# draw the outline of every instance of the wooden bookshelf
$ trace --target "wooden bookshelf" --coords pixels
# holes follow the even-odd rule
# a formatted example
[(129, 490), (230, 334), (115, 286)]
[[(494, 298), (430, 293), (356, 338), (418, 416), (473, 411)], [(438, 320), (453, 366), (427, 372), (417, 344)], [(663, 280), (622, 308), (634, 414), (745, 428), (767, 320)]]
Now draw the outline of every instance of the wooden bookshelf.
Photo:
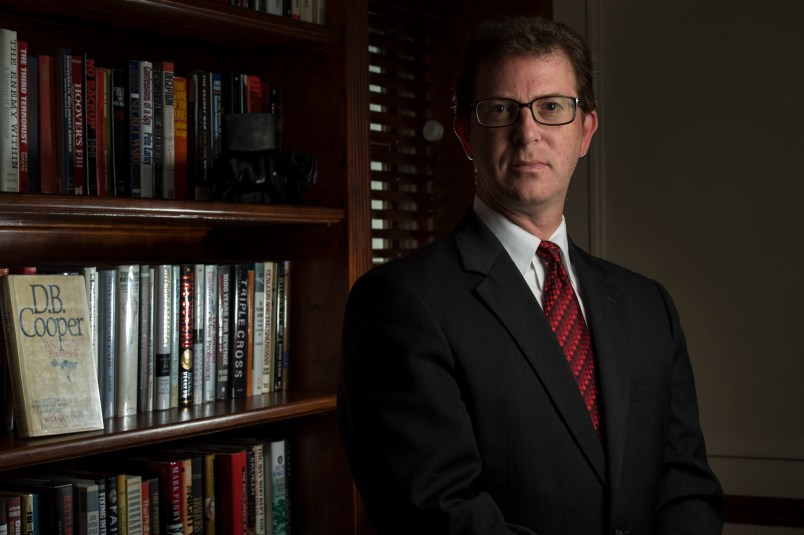
[(294, 266), (291, 296), (291, 391), (107, 420), (104, 431), (28, 439), (0, 434), (0, 474), (66, 463), (88, 463), (109, 453), (232, 435), (286, 434), (293, 445), (292, 484), (292, 526), (298, 533), (337, 534), (355, 533), (359, 528), (352, 482), (340, 441), (335, 413), (342, 313), (351, 283), (370, 266), (370, 236), (368, 126), (367, 0), (327, 0), (326, 25), (317, 25), (199, 0), (0, 0), (0, 26), (16, 29), (20, 38), (28, 41), (32, 54), (63, 46), (92, 53), (99, 65), (131, 58), (174, 60), (177, 71), (197, 68), (258, 73), (282, 90), (284, 148), (319, 155), (318, 182), (303, 193), (303, 204), (291, 206), (173, 200), (0, 193), (0, 254), (5, 265), (151, 263), (254, 261), (264, 259), (290, 259)]

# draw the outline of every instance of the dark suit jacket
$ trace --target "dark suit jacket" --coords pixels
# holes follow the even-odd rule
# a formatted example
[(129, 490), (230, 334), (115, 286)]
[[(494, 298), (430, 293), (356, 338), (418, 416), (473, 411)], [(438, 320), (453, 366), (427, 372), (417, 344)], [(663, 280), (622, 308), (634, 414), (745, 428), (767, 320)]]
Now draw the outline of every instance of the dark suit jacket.
[(371, 271), (356, 282), (350, 295), (345, 316), (338, 410), (343, 438), (355, 480), (374, 526), (382, 533), (452, 533), (459, 534), (536, 533), (541, 535), (654, 534), (713, 534), (722, 532), (722, 491), (708, 464), (699, 422), (692, 371), (676, 310), (664, 288), (656, 282), (571, 247), (570, 255), (580, 283), (598, 364), (604, 439), (599, 441), (566, 362), (541, 308), (500, 242), (471, 211), (452, 237)]

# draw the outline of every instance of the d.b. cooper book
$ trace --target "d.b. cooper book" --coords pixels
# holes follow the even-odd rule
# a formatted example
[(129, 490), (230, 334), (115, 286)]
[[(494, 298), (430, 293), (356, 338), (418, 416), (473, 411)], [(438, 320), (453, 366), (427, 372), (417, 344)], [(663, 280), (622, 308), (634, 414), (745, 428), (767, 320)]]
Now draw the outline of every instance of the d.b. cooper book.
[(8, 357), (17, 432), (22, 438), (103, 429), (103, 421), (89, 325), (88, 301), (83, 275), (8, 275), (0, 278), (0, 303), (6, 352)]

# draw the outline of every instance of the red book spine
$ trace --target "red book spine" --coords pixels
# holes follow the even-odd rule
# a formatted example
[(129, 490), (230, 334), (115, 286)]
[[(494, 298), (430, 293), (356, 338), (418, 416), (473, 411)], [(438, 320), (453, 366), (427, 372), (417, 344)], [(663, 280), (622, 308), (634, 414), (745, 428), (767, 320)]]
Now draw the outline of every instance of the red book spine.
[(216, 504), (216, 513), (220, 513), (220, 520), (221, 532), (233, 535), (245, 535), (248, 531), (248, 485), (247, 458), (245, 450), (240, 451), (216, 452), (215, 465), (216, 482), (220, 474), (220, 482), (218, 487), (222, 504)]
[(194, 314), (194, 266), (190, 264), (182, 264), (180, 274), (179, 349), (179, 406), (191, 406), (193, 402), (193, 382)]
[(75, 194), (86, 194), (86, 157), (85, 134), (85, 112), (84, 79), (85, 73), (83, 56), (76, 54), (72, 54), (72, 83), (73, 87), (72, 94), (73, 104), (72, 108), (73, 120), (73, 181)]
[(56, 120), (56, 85), (55, 61), (53, 55), (38, 55), (39, 61), (39, 108), (40, 162), (40, 193), (58, 194), (60, 192), (59, 183)]

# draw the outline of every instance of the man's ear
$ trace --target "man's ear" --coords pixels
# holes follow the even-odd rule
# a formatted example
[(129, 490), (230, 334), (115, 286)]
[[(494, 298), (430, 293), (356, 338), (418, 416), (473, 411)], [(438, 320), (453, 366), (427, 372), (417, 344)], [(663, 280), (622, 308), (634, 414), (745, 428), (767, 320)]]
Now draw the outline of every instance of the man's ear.
[(454, 121), (453, 128), (456, 135), (459, 139), (466, 155), (469, 160), (473, 160), (473, 157), (470, 139), (470, 131), (469, 118), (466, 116), (456, 115)]

